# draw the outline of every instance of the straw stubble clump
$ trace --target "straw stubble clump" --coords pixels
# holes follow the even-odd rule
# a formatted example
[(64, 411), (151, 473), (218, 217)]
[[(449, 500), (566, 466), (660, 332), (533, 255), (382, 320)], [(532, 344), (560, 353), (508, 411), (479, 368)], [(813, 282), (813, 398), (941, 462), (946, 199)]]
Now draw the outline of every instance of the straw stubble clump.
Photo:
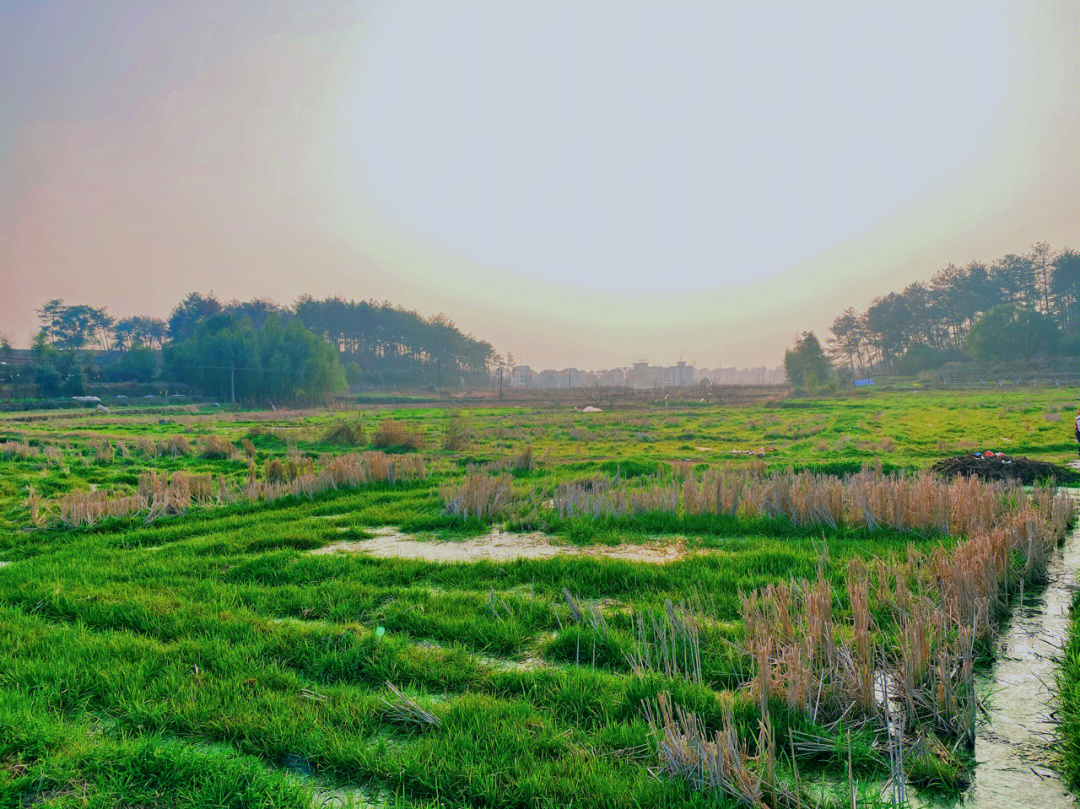
[(0, 459), (9, 460), (13, 459), (24, 460), (37, 457), (39, 453), (38, 448), (25, 441), (16, 441), (10, 440), (8, 441), (0, 442)]
[(328, 427), (321, 437), (323, 443), (336, 446), (356, 446), (364, 444), (366, 440), (362, 424), (359, 420), (353, 421), (339, 420)]
[(420, 427), (412, 427), (407, 423), (391, 419), (385, 419), (377, 426), (373, 439), (374, 446), (378, 448), (404, 448), (412, 450), (420, 450), (424, 448), (426, 441), (424, 430)]
[[(969, 480), (950, 486), (915, 479), (906, 488), (895, 481), (859, 480), (859, 494), (880, 513), (892, 513), (892, 524), (925, 524), (938, 518), (970, 533), (967, 541), (921, 553), (910, 547), (904, 560), (850, 560), (846, 574), (849, 616), (837, 625), (834, 609), (838, 597), (826, 575), (827, 557), (822, 559), (816, 580), (773, 583), (741, 597), (744, 634), (740, 649), (754, 671), (745, 688), (762, 708), (756, 756), (748, 752), (725, 713), (723, 729), (709, 735), (699, 719), (664, 695), (657, 705), (645, 707), (656, 734), (661, 766), (666, 773), (683, 777), (702, 789), (725, 794), (745, 806), (786, 805), (794, 797), (775, 781), (775, 754), (769, 704), (777, 700), (813, 721), (832, 728), (868, 726), (889, 737), (889, 748), (902, 750), (905, 733), (924, 740), (939, 734), (969, 748), (973, 744), (978, 700), (975, 684), (975, 659), (992, 640), (1012, 594), (1025, 585), (1045, 581), (1049, 556), (1075, 518), (1073, 500), (1049, 487), (1036, 488), (1029, 497), (1020, 490)], [(737, 488), (721, 488), (712, 502), (729, 511)], [(700, 682), (692, 673), (650, 665), (649, 670)], [(886, 616), (889, 627), (877, 627), (873, 612)], [(903, 784), (902, 768), (890, 775)], [(683, 634), (697, 644), (697, 634)]]
[[(1018, 483), (987, 484), (970, 477), (946, 482), (930, 474), (888, 475), (869, 469), (844, 478), (805, 472), (780, 472), (767, 475), (759, 468), (713, 467), (696, 476), (688, 471), (667, 477), (642, 477), (629, 480), (600, 476), (557, 484), (553, 491), (545, 491), (542, 485), (525, 490), (512, 499), (500, 487), (472, 479), (441, 489), (448, 513), (458, 513), (448, 498), (456, 500), (465, 489), (476, 492), (486, 489), (498, 500), (486, 503), (482, 510), (492, 518), (505, 518), (520, 514), (545, 512), (558, 519), (626, 520), (652, 512), (686, 518), (717, 516), (749, 522), (763, 519), (784, 521), (801, 528), (888, 530), (932, 535), (969, 537), (992, 526), (1025, 495)], [(509, 469), (500, 465), (480, 469), (497, 475)]]
[(468, 473), (458, 481), (448, 481), (440, 485), (439, 494), (444, 504), (444, 513), (464, 519), (472, 518), (489, 519), (503, 513), (509, 504), (512, 493), (512, 478), (510, 473), (492, 475), (480, 473)]
[[(65, 494), (50, 503), (47, 510), (54, 515), (55, 524), (69, 527), (94, 525), (106, 518), (144, 514), (148, 523), (162, 516), (185, 513), (193, 506), (225, 505), (236, 502), (271, 502), (285, 496), (312, 497), (324, 491), (380, 483), (394, 484), (400, 481), (423, 479), (426, 475), (425, 463), (419, 456), (391, 457), (379, 452), (366, 452), (326, 458), (317, 472), (312, 459), (295, 457), (267, 466), (268, 476), (260, 479), (256, 476), (254, 464), (249, 465), (249, 479), (245, 485), (238, 485), (225, 475), (193, 474), (178, 470), (171, 473), (154, 470), (141, 474), (135, 493), (110, 495), (104, 491), (76, 490)], [(39, 523), (44, 521), (45, 506), (35, 494), (32, 507)]]
[(198, 455), (205, 459), (229, 459), (239, 457), (239, 452), (233, 443), (222, 436), (214, 434), (210, 434), (200, 439), (198, 446)]
[[(1024, 585), (1045, 580), (1047, 560), (1072, 519), (1072, 500), (1045, 488), (1018, 502), (1013, 511), (1000, 515), (998, 501), (992, 497), (977, 498), (983, 509), (964, 512), (965, 525), (981, 525), (970, 539), (950, 549), (939, 547), (929, 553), (910, 552), (904, 562), (877, 561), (869, 567), (855, 559), (849, 568), (847, 587), (851, 609), (853, 642), (833, 640), (830, 582), (820, 574), (817, 581), (771, 584), (743, 599), (746, 653), (758, 662), (753, 686), (782, 696), (789, 706), (819, 721), (880, 719), (881, 701), (874, 696), (875, 683), (881, 676), (887, 680), (890, 696), (901, 704), (909, 723), (928, 722), (940, 731), (970, 744), (973, 740), (976, 702), (974, 664), (977, 651), (991, 641), (1013, 591)], [(870, 577), (877, 579), (876, 598), (896, 628), (894, 648), (886, 649), (871, 638)]]
[(655, 706), (646, 705), (646, 716), (656, 729), (661, 771), (669, 776), (686, 779), (694, 788), (733, 799), (740, 805), (751, 807), (793, 807), (800, 804), (798, 796), (777, 778), (775, 741), (770, 727), (764, 722), (760, 723), (756, 755), (752, 755), (746, 742), (740, 739), (735, 722), (731, 695), (722, 695), (722, 728), (710, 734), (699, 716), (675, 703), (668, 694), (658, 695)]

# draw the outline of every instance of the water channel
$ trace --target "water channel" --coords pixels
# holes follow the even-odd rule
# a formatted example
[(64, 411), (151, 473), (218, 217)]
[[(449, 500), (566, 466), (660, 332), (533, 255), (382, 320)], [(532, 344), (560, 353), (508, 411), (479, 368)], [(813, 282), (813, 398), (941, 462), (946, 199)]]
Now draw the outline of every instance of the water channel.
[[(960, 798), (947, 802), (914, 803), (941, 809), (958, 806), (967, 809), (1056, 809), (1073, 805), (1076, 801), (1052, 767), (1052, 751), (1056, 733), (1054, 687), (1057, 665), (1068, 636), (1071, 604), (1077, 591), (1080, 566), (1080, 526), (1075, 527), (1049, 564), (1049, 584), (1017, 606), (1001, 640), (1000, 657), (983, 677), (987, 714), (978, 724), (975, 748), (976, 766), (971, 787)], [(1080, 489), (1069, 492), (1080, 499)]]

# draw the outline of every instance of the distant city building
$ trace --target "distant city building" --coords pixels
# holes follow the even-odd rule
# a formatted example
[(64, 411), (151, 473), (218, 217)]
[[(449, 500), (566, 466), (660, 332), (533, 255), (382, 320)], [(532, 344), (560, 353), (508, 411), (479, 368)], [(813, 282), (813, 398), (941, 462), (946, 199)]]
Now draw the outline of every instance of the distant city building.
[(621, 368), (614, 368), (597, 372), (597, 380), (598, 384), (604, 387), (621, 387), (626, 386), (627, 382), (626, 370)]
[(681, 387), (692, 385), (694, 381), (694, 367), (683, 361), (679, 361), (675, 366), (651, 366), (644, 360), (639, 360), (628, 370), (626, 377), (626, 384), (634, 388), (648, 388)]
[(649, 387), (649, 367), (647, 361), (641, 360), (633, 364), (627, 374), (627, 383), (630, 387), (639, 388)]
[(668, 384), (673, 387), (682, 387), (692, 385), (694, 381), (694, 368), (683, 361), (679, 361), (676, 365), (667, 369), (668, 375)]
[(560, 370), (550, 369), (545, 369), (536, 376), (536, 387), (550, 389), (565, 389), (573, 387), (583, 387), (590, 373), (574, 368), (569, 368)]
[(557, 382), (560, 377), (559, 372), (552, 369), (545, 369), (538, 373), (536, 377), (536, 386), (543, 389), (546, 389), (558, 387)]
[(784, 384), (786, 379), (783, 368), (767, 368), (763, 366), (739, 369), (738, 368), (700, 369), (695, 374), (695, 381), (699, 382), (705, 378), (718, 385), (777, 385)]
[(510, 387), (534, 387), (536, 384), (536, 374), (530, 366), (524, 365), (519, 365), (514, 368), (510, 376)]
[(537, 372), (527, 365), (517, 366), (510, 375), (510, 385), (516, 387), (548, 389), (565, 389), (595, 387), (628, 387), (640, 389), (651, 389), (689, 387), (707, 379), (718, 385), (781, 385), (786, 381), (783, 368), (767, 368), (763, 366), (751, 368), (736, 368), (698, 369), (683, 360), (672, 366), (654, 366), (641, 359), (627, 368), (616, 368), (593, 371), (584, 371), (577, 368), (547, 369)]

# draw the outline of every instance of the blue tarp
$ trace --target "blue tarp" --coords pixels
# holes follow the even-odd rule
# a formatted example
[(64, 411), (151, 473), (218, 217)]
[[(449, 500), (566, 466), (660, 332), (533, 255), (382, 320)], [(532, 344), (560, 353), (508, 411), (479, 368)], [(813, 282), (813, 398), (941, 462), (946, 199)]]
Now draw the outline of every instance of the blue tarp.
[(874, 384), (873, 379), (854, 379), (853, 383), (855, 387), (869, 386)]

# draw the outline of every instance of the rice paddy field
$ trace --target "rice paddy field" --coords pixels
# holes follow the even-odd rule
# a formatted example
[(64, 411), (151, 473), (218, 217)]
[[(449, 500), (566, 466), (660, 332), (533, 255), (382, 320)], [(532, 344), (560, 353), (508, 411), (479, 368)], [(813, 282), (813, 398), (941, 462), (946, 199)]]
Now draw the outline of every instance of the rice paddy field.
[[(892, 393), (723, 407), (693, 402), (582, 413), (567, 406), (365, 407), (359, 410), (249, 411), (197, 405), (15, 413), (0, 415), (0, 806), (847, 807), (958, 799), (975, 772), (975, 740), (984, 699), (978, 679), (998, 655), (997, 639), (1015, 606), (1047, 584), (1049, 564), (1075, 521), (1072, 500), (1052, 487), (937, 479), (924, 470), (941, 457), (990, 449), (1056, 463), (1073, 487), (1071, 425), (1080, 389)], [(1080, 667), (1075, 636), (1061, 673), (1065, 783), (1080, 782)]]

